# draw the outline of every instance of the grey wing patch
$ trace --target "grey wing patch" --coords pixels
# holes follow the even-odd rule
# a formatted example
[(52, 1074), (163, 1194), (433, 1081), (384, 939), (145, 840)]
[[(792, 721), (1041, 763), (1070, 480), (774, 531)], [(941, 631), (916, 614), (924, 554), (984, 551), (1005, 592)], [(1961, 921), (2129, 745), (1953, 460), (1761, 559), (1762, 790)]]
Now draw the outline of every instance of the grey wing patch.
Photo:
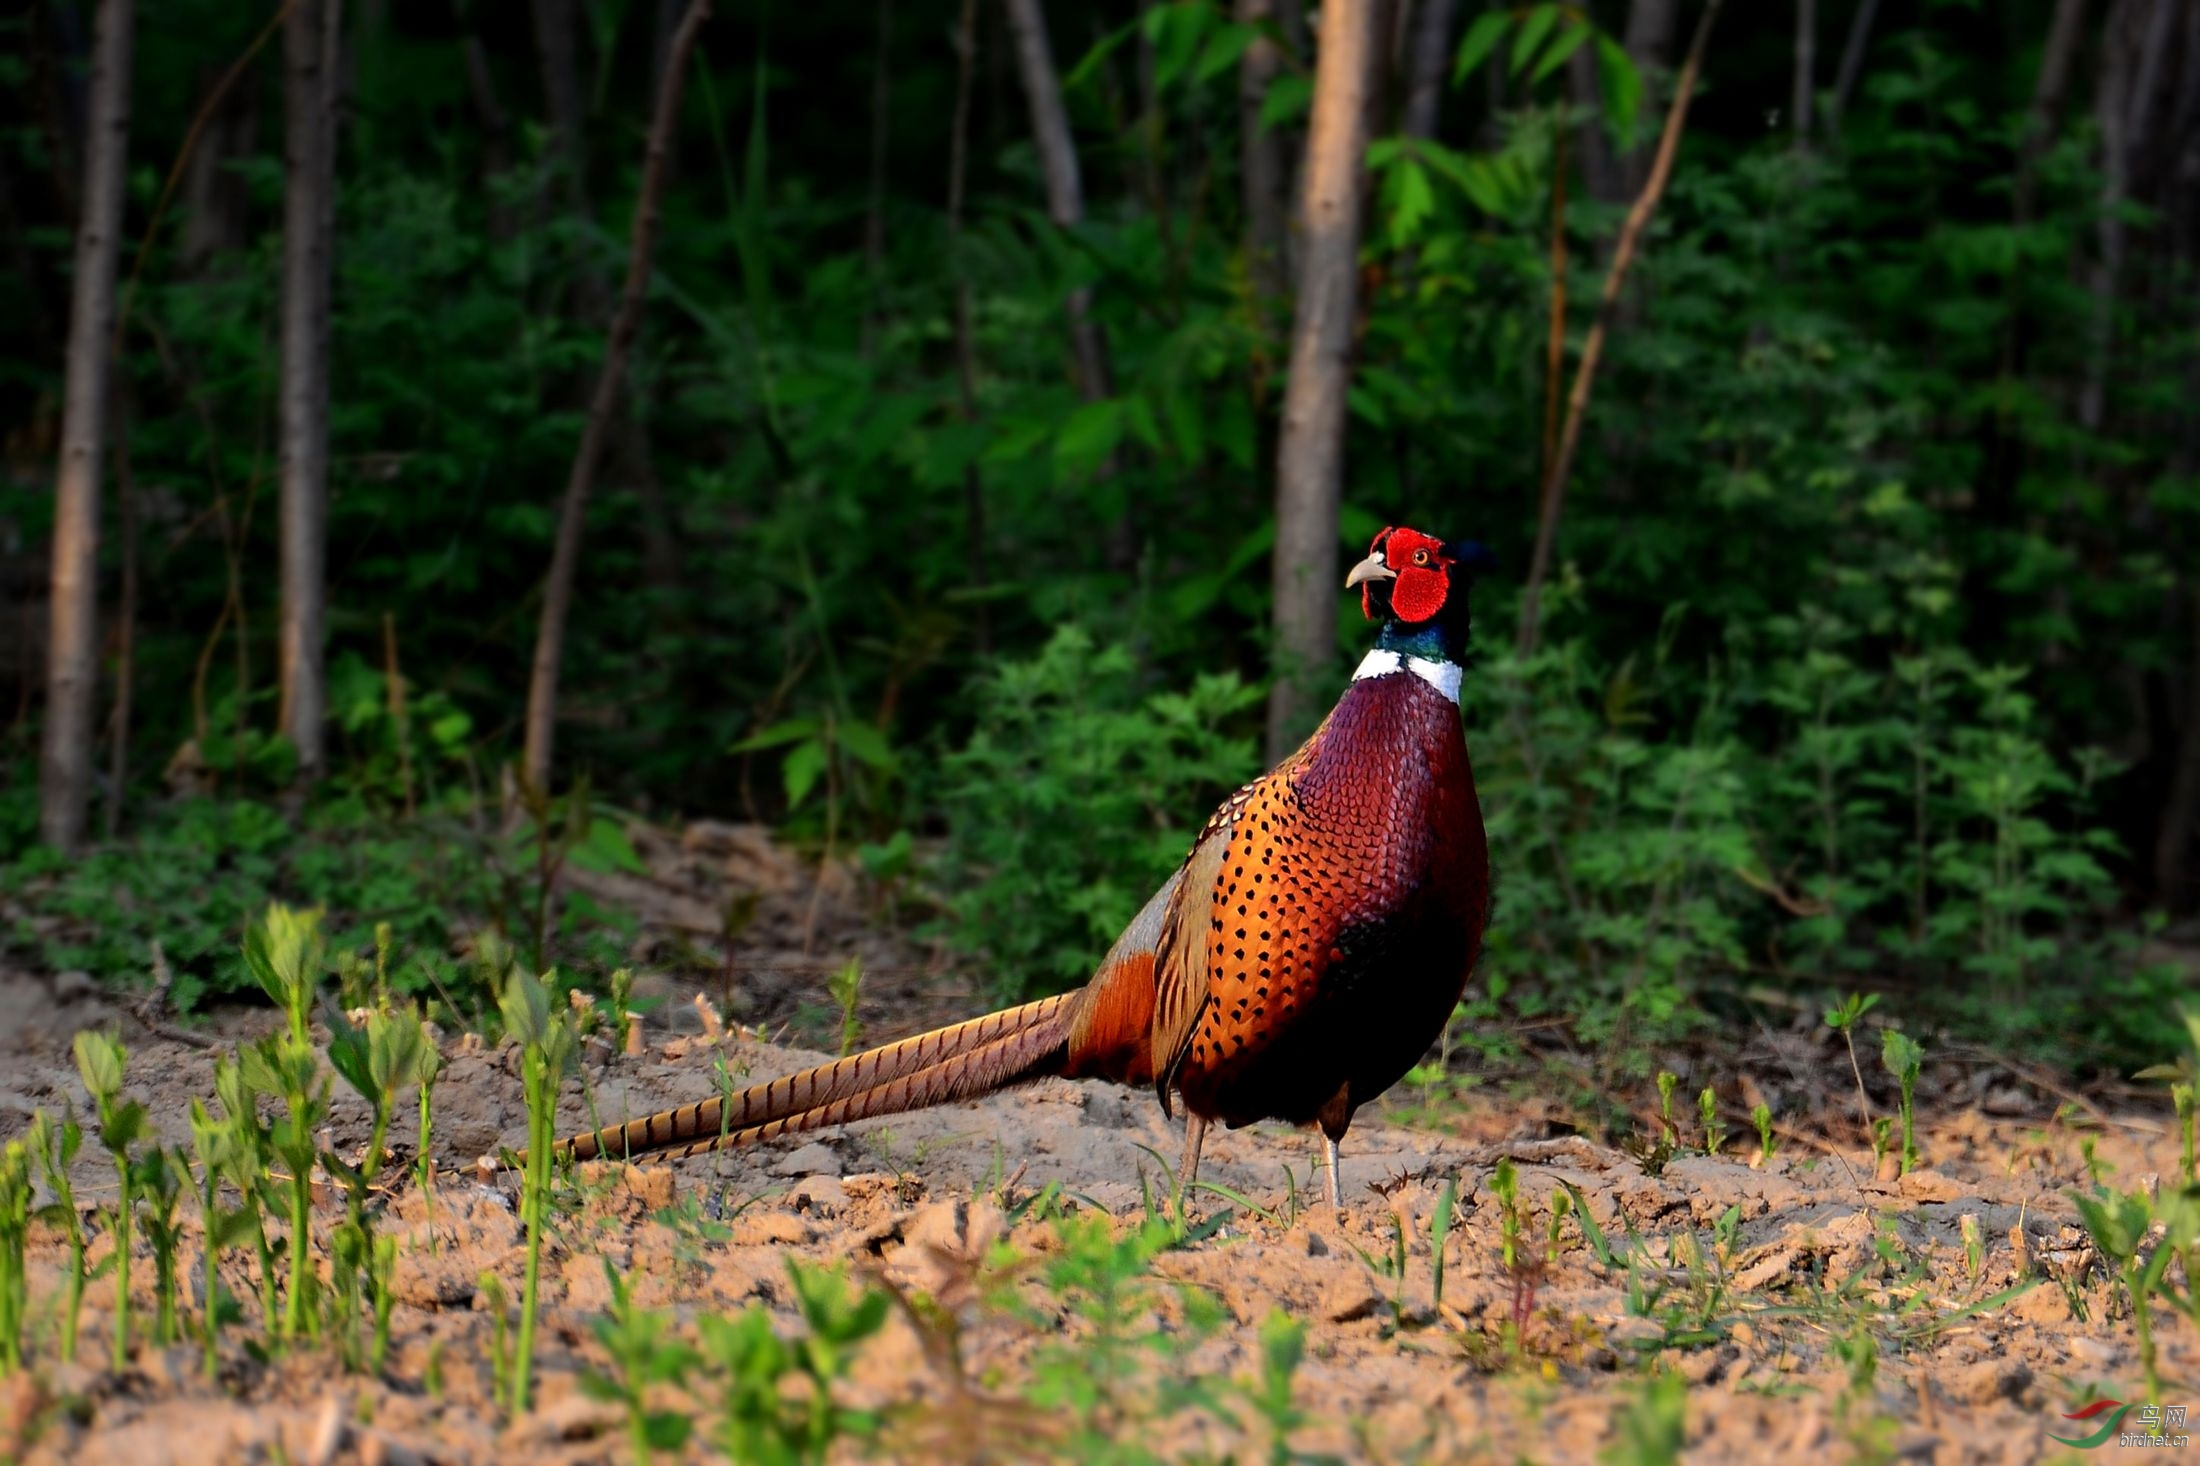
[(1181, 870), (1175, 899), (1171, 902), (1155, 952), (1155, 1001), (1151, 1042), (1157, 1092), (1166, 1113), (1169, 1107), (1169, 1090), (1208, 999), (1209, 938), (1216, 887), (1231, 840), (1234, 816), (1250, 795), (1251, 786), (1235, 795), (1212, 820)]
[(1158, 951), (1168, 910), (1184, 877), (1186, 866), (1180, 866), (1163, 884), (1122, 931), (1095, 971), (1102, 972), (1133, 953)]

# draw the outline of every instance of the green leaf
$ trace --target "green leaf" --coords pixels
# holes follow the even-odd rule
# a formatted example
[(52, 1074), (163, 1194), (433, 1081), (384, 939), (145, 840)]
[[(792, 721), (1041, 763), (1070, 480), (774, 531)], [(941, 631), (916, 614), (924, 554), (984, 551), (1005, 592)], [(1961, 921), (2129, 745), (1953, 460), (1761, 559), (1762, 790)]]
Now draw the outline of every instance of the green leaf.
[(572, 858), (581, 868), (596, 871), (618, 871), (630, 874), (646, 874), (647, 869), (619, 820), (599, 815), (592, 818), (586, 839), (573, 849)]
[(1566, 62), (1592, 34), (1592, 27), (1585, 22), (1571, 22), (1545, 53), (1530, 77), (1530, 85), (1539, 83)]
[(1643, 93), (1642, 77), (1634, 62), (1620, 43), (1600, 31), (1595, 37), (1598, 82), (1606, 126), (1619, 142), (1632, 143)]
[(1510, 69), (1517, 76), (1537, 52), (1561, 18), (1561, 8), (1553, 2), (1536, 6), (1524, 20), (1511, 52)]
[(891, 771), (896, 765), (896, 758), (883, 733), (875, 725), (859, 722), (835, 724), (834, 733), (842, 751), (860, 763), (883, 772)]
[(1310, 108), (1312, 96), (1312, 78), (1294, 73), (1278, 77), (1270, 85), (1261, 107), (1259, 125), (1263, 132), (1296, 122), (1305, 117)]
[(1218, 28), (1208, 41), (1194, 70), (1194, 83), (1204, 84), (1218, 74), (1235, 66), (1241, 61), (1245, 52), (1261, 33), (1260, 28), (1250, 24), (1232, 23)]
[(1476, 18), (1465, 34), (1457, 54), (1453, 74), (1454, 86), (1462, 81), (1490, 56), (1513, 19), (1509, 8), (1499, 5), (1486, 10)]
[(1391, 173), (1395, 188), (1390, 226), (1396, 243), (1406, 243), (1411, 241), (1434, 211), (1434, 196), (1426, 171), (1418, 160), (1407, 157)]
[(1058, 469), (1065, 475), (1074, 477), (1095, 468), (1115, 450), (1125, 428), (1123, 403), (1117, 399), (1106, 399), (1080, 405), (1063, 425), (1055, 440), (1054, 455)]
[(828, 757), (828, 750), (822, 738), (814, 738), (797, 746), (788, 754), (782, 770), (786, 795), (790, 811), (799, 806), (824, 774)]
[(801, 717), (782, 721), (729, 746), (728, 752), (739, 753), (758, 751), (791, 743), (815, 734), (820, 724), (815, 717)]

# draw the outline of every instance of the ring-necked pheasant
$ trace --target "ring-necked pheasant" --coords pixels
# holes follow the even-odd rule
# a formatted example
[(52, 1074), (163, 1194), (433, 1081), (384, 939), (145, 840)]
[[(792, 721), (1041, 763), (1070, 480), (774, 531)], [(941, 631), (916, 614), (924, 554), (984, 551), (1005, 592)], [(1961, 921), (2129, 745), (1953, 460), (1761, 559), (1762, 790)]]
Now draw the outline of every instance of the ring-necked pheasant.
[(1347, 579), (1381, 632), (1335, 709), (1303, 746), (1270, 773), (1235, 792), (1210, 818), (1184, 862), (1125, 929), (1084, 989), (1001, 1011), (717, 1098), (560, 1141), (560, 1152), (577, 1159), (658, 1152), (679, 1156), (970, 1098), (1041, 1077), (1100, 1078), (1153, 1087), (1167, 1113), (1173, 1091), (1188, 1113), (1182, 1183), (1194, 1178), (1206, 1125), (1274, 1119), (1319, 1126), (1326, 1140), (1329, 1201), (1341, 1206), (1337, 1147), (1356, 1109), (1386, 1090), (1426, 1053), (1454, 1009), (1479, 950), (1489, 907), (1488, 852), (1457, 703), (1468, 624), (1468, 582), (1487, 552), (1400, 527), (1385, 529)]

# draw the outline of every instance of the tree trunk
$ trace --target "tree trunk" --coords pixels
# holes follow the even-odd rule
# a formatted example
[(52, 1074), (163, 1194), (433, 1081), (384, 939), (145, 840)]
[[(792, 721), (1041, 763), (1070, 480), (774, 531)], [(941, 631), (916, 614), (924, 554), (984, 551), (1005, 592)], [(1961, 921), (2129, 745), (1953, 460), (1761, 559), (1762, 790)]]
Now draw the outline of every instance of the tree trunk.
[(2102, 180), (2097, 232), (2098, 254), (2088, 280), (2092, 301), (2088, 367), (2078, 403), (2082, 426), (2097, 433), (2105, 424), (2108, 380), (2114, 348), (2115, 316), (2128, 251), (2129, 231), (2122, 209), (2130, 194), (2133, 164), (2147, 152), (2152, 99), (2164, 70), (2171, 22), (2178, 12), (2177, 0), (2118, 0), (2108, 19), (2096, 105), (2101, 132)]
[(1880, 0), (1863, 0), (1852, 18), (1840, 61), (1834, 91), (1828, 102), (1825, 131), (1829, 135), (1837, 135), (1857, 87), (1875, 23)]
[(2087, 0), (2057, 0), (2037, 75), (2019, 159), (2015, 190), (2015, 220), (2021, 225), (2032, 220), (2036, 200), (2036, 171), (2038, 159), (2050, 144), (2056, 130), (2081, 41)]
[[(183, 187), (183, 220), (179, 245), (179, 258), (186, 273), (201, 274), (212, 260), (243, 248), (247, 241), (249, 189), (230, 165), (235, 159), (252, 156), (257, 146), (258, 123), (257, 72), (253, 70), (238, 78), (238, 84), (217, 104), (188, 162)], [(220, 83), (220, 76), (207, 72), (200, 77), (202, 94)]]
[(129, 432), (131, 416), (127, 391), (117, 390), (113, 410), (116, 503), (121, 534), (121, 583), (116, 625), (114, 693), (110, 722), (110, 755), (107, 787), (102, 812), (102, 835), (112, 842), (118, 834), (129, 774), (129, 736), (132, 721), (140, 576), (140, 545), (136, 492), (131, 467)]
[[(1649, 167), (1649, 151), (1639, 144), (1614, 155), (1603, 131), (1601, 98), (1597, 84), (1594, 57), (1586, 46), (1569, 59), (1569, 85), (1576, 105), (1586, 108), (1590, 115), (1577, 140), (1585, 192), (1597, 202), (1609, 205), (1623, 203), (1639, 195)], [(1657, 95), (1661, 78), (1668, 69), (1678, 31), (1679, 0), (1633, 0), (1622, 40), (1623, 48), (1644, 80), (1646, 102)]]
[(625, 282), (609, 328), (604, 357), (562, 501), (532, 661), (526, 718), (523, 774), (533, 791), (546, 795), (550, 786), (563, 642), (572, 602), (588, 496), (619, 401), (625, 363), (641, 321), (659, 225), (660, 198), (677, 125), (687, 63), (703, 25), (711, 14), (711, 0), (692, 0), (670, 44), (661, 74), (633, 220)]
[(1815, 58), (1817, 21), (1816, 0), (1795, 0), (1794, 58), (1791, 95), (1791, 119), (1795, 144), (1799, 148), (1808, 148), (1812, 129), (1816, 71)]
[[(964, 0), (955, 37), (958, 65), (951, 136), (947, 220), (949, 260), (954, 286), (954, 326), (959, 413), (966, 423), (976, 421), (977, 364), (969, 285), (963, 253), (963, 222), (969, 142), (969, 121), (975, 74), (978, 0)], [(969, 578), (973, 592), (973, 642), (980, 655), (991, 653), (990, 611), (984, 592), (991, 583), (982, 479), (976, 462), (966, 462), (964, 469)]]
[(2185, 706), (2178, 721), (2177, 756), (2154, 851), (2155, 898), (2174, 911), (2192, 903), (2196, 895), (2193, 856), (2194, 841), (2200, 837), (2200, 587), (2190, 587), (2184, 595), (2190, 610), (2190, 658), (2185, 687)]
[[(1248, 45), (1240, 60), (1238, 97), (1242, 168), (1241, 181), (1248, 280), (1264, 319), (1288, 293), (1289, 169), (1282, 130), (1262, 127), (1260, 118), (1269, 90), (1282, 68), (1282, 51), (1276, 40), (1263, 33)], [(1265, 27), (1276, 23), (1274, 0), (1236, 0), (1234, 15), (1238, 23)]]
[(279, 728), (296, 749), (298, 786), (310, 786), (323, 773), (326, 698), (324, 668), (327, 487), (328, 335), (333, 150), (329, 38), (337, 23), (336, 0), (296, 0), (284, 23), (286, 87), (285, 200), (282, 283), (282, 379), (279, 401), (281, 623), (279, 637)]
[(502, 193), (512, 166), (509, 119), (500, 102), (485, 48), (478, 35), (470, 32), (463, 39), (462, 50), (470, 98), (481, 135), (481, 160), (484, 188), (488, 195), (487, 227), (491, 242), (505, 244), (518, 235), (518, 222)]
[[(1004, 0), (1030, 114), (1033, 138), (1041, 160), (1051, 220), (1060, 228), (1071, 229), (1082, 223), (1084, 205), (1081, 176), (1040, 0)], [(1104, 332), (1090, 316), (1091, 291), (1084, 286), (1070, 292), (1067, 305), (1078, 389), (1086, 401), (1099, 401), (1112, 395), (1112, 379)]]
[(1381, 39), (1374, 28), (1379, 7), (1368, 0), (1327, 0), (1321, 11), (1313, 108), (1309, 128), (1296, 313), (1278, 456), (1273, 581), (1276, 676), (1268, 703), (1267, 748), (1271, 762), (1285, 756), (1311, 725), (1315, 701), (1334, 660), (1337, 624), (1339, 513), (1350, 362), (1358, 294), (1358, 249), (1363, 202), (1368, 90)]
[(1614, 154), (1606, 126), (1594, 49), (1584, 44), (1569, 57), (1565, 74), (1570, 103), (1584, 114), (1575, 144), (1586, 196), (1604, 205), (1614, 204), (1628, 196), (1624, 160)]
[(1407, 65), (1408, 82), (1402, 129), (1407, 136), (1419, 139), (1434, 139), (1438, 132), (1442, 101), (1451, 68), (1451, 44), (1458, 0), (1422, 0), (1414, 18)]
[(1622, 227), (1603, 286), (1597, 314), (1585, 341), (1575, 372), (1558, 449), (1542, 487), (1537, 536), (1523, 592), (1517, 646), (1522, 656), (1534, 652), (1540, 632), (1540, 591), (1548, 571), (1568, 478), (1578, 448), (1585, 414), (1605, 342), (1616, 317), (1626, 274), (1669, 178), (1711, 32), (1723, 0), (1709, 0), (1700, 17), (1670, 103), (1651, 170)]
[(93, 752), (93, 704), (97, 671), (97, 544), (99, 495), (108, 418), (116, 272), (126, 171), (134, 21), (132, 0), (100, 0), (96, 15), (89, 90), (84, 189), (77, 238), (52, 551), (47, 706), (41, 740), (41, 838), (62, 851), (74, 851), (83, 841)]
[[(890, 118), (893, 0), (877, 0), (875, 37), (871, 94), (871, 134), (864, 236), (864, 255), (870, 295), (862, 326), (862, 348), (866, 359), (875, 354), (884, 304), (885, 276), (885, 187)], [(965, 105), (959, 95), (958, 105)]]
[[(590, 233), (596, 218), (586, 172), (585, 119), (576, 36), (579, 20), (576, 0), (533, 0), (533, 18), (552, 165), (560, 175), (568, 208)], [(632, 393), (621, 393), (609, 431), (614, 461), (632, 486), (640, 507), (644, 582), (660, 590), (676, 588), (682, 575), (677, 540), (654, 466), (652, 443)], [(578, 319), (589, 330), (608, 330), (614, 309), (609, 283), (591, 247), (584, 246), (575, 263), (575, 294)], [(662, 75), (653, 77), (652, 86), (662, 90)]]

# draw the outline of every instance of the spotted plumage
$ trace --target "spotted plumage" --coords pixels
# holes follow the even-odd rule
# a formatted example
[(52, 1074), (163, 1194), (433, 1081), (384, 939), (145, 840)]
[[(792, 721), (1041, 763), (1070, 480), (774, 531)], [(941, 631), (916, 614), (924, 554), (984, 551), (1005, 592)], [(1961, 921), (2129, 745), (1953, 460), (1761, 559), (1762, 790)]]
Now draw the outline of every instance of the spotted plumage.
[(1233, 793), (1206, 823), (1185, 861), (1131, 922), (1084, 989), (937, 1031), (718, 1099), (560, 1142), (571, 1155), (695, 1152), (965, 1098), (1049, 1074), (1154, 1086), (1165, 1108), (1176, 1095), (1189, 1115), (1184, 1176), (1195, 1170), (1205, 1125), (1272, 1119), (1320, 1125), (1328, 1143), (1330, 1199), (1339, 1202), (1335, 1150), (1355, 1110), (1398, 1081), (1440, 1034), (1477, 957), (1489, 907), (1489, 858), (1455, 697), (1467, 631), (1467, 583), (1480, 547), (1447, 544), (1409, 528), (1386, 529), (1348, 580), (1381, 628), (1377, 646), (1321, 728), (1275, 770)]

